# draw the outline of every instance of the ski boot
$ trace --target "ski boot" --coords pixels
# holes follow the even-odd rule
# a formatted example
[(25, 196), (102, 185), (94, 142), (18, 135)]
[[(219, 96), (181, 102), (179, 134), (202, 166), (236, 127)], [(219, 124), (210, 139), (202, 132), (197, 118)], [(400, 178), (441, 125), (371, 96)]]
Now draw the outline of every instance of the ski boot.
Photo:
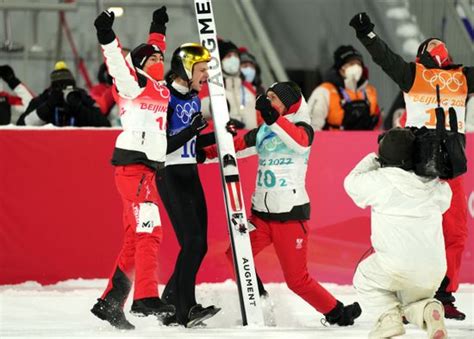
[(130, 312), (135, 315), (141, 317), (152, 315), (157, 316), (160, 320), (175, 314), (175, 306), (170, 304), (166, 304), (158, 297), (152, 297), (150, 298), (146, 298), (135, 300), (133, 301)]
[(188, 320), (186, 324), (185, 323), (185, 327), (189, 328), (194, 327), (199, 325), (216, 314), (222, 309), (218, 308), (213, 305), (203, 308), (201, 304), (197, 304), (193, 306), (192, 306), (188, 314)]
[(101, 299), (99, 298), (97, 302), (90, 311), (100, 319), (109, 322), (113, 326), (119, 329), (128, 330), (135, 329), (135, 326), (126, 320), (124, 312), (119, 302), (117, 302), (112, 299)]

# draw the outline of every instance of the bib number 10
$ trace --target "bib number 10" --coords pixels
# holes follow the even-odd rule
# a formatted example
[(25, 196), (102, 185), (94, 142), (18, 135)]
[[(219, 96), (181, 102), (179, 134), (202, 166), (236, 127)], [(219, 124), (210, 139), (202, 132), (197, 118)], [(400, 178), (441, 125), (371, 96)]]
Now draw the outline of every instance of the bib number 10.
[(260, 187), (264, 186), (268, 188), (271, 188), (276, 186), (278, 181), (278, 186), (283, 187), (287, 186), (286, 179), (280, 178), (282, 179), (277, 180), (277, 179), (273, 171), (269, 170), (267, 170), (263, 171), (259, 169), (258, 172), (257, 185)]
[(196, 156), (196, 139), (194, 139), (189, 142), (187, 142), (183, 145), (182, 150), (181, 158), (191, 158), (189, 157), (195, 158)]

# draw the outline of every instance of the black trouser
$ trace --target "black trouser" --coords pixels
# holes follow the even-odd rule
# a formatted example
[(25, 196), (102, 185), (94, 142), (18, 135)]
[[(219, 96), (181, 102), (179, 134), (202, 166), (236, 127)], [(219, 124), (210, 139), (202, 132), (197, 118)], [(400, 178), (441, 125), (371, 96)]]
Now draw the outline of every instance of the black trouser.
[(207, 251), (207, 211), (204, 193), (200, 181), (196, 164), (166, 166), (162, 180), (157, 177), (157, 187), (174, 229), (176, 236), (181, 248), (177, 258), (174, 271), (163, 293), (162, 297), (165, 302), (175, 305), (178, 323), (185, 324), (188, 320), (189, 309), (196, 304), (195, 293), (195, 283), (198, 270)]

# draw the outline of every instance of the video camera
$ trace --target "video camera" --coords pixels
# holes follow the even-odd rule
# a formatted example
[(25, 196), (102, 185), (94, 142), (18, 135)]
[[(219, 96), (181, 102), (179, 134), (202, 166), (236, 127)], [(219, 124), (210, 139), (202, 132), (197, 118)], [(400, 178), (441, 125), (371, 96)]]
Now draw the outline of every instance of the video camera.
[(69, 85), (62, 89), (63, 96), (64, 102), (69, 103), (67, 99), (68, 95), (72, 93), (79, 93), (79, 92), (77, 88), (71, 85)]

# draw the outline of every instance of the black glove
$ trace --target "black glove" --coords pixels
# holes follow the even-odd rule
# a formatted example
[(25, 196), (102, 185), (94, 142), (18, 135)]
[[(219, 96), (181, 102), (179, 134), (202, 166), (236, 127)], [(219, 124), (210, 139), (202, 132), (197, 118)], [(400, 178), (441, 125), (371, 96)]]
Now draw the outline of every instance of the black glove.
[(357, 14), (351, 19), (350, 24), (356, 31), (358, 36), (365, 36), (371, 32), (372, 32), (374, 28), (374, 24), (371, 21), (369, 17), (365, 12), (362, 12)]
[(169, 22), (169, 18), (167, 13), (167, 9), (166, 6), (162, 6), (162, 7), (158, 9), (153, 12), (153, 22), (160, 25), (164, 25)]
[(231, 118), (226, 124), (226, 128), (227, 132), (228, 132), (233, 135), (231, 136), (236, 136), (237, 134), (237, 130), (239, 129), (237, 126), (236, 122), (240, 123), (238, 120), (234, 119)]
[(274, 123), (278, 118), (279, 117), (279, 113), (272, 107), (270, 100), (264, 95), (260, 95), (256, 100), (256, 109), (260, 111), (263, 119), (267, 125), (270, 125)]
[(198, 164), (204, 163), (206, 160), (206, 154), (204, 150), (202, 149), (197, 149), (196, 152), (196, 160)]
[(194, 133), (198, 133), (202, 130), (208, 126), (208, 122), (204, 119), (201, 112), (197, 112), (191, 117), (191, 121), (190, 126)]
[(64, 102), (63, 97), (63, 93), (59, 90), (53, 89), (48, 92), (47, 95), (46, 101), (36, 109), (37, 114), (40, 119), (46, 122), (52, 122), (53, 118), (53, 114), (56, 107), (62, 107)]
[(150, 33), (157, 33), (166, 34), (166, 23), (168, 23), (169, 19), (166, 6), (162, 6), (162, 7), (158, 9), (153, 12), (153, 20), (150, 29)]
[(349, 326), (354, 324), (354, 320), (358, 318), (361, 315), (362, 311), (359, 304), (356, 302), (352, 304), (345, 306), (338, 300), (336, 306), (329, 312), (324, 314), (327, 322), (332, 325), (336, 324), (340, 326)]
[[(233, 128), (237, 130), (242, 129), (244, 129), (246, 127), (244, 123), (236, 119), (232, 118), (230, 118), (227, 124), (228, 124), (230, 128)], [(231, 133), (233, 132), (228, 131)]]
[(62, 106), (64, 102), (62, 90), (53, 89), (48, 92), (48, 96), (46, 102), (47, 105), (51, 108), (57, 107), (58, 106)]
[(4, 66), (0, 66), (0, 78), (4, 80), (9, 86), (12, 90), (13, 89), (19, 84), (20, 84), (20, 80), (16, 77), (14, 72), (12, 68), (8, 65), (2, 65)]
[(113, 24), (115, 16), (113, 12), (104, 11), (94, 20), (94, 26), (96, 27), (98, 40), (100, 44), (104, 45), (110, 43), (115, 39), (115, 35), (112, 29)]

